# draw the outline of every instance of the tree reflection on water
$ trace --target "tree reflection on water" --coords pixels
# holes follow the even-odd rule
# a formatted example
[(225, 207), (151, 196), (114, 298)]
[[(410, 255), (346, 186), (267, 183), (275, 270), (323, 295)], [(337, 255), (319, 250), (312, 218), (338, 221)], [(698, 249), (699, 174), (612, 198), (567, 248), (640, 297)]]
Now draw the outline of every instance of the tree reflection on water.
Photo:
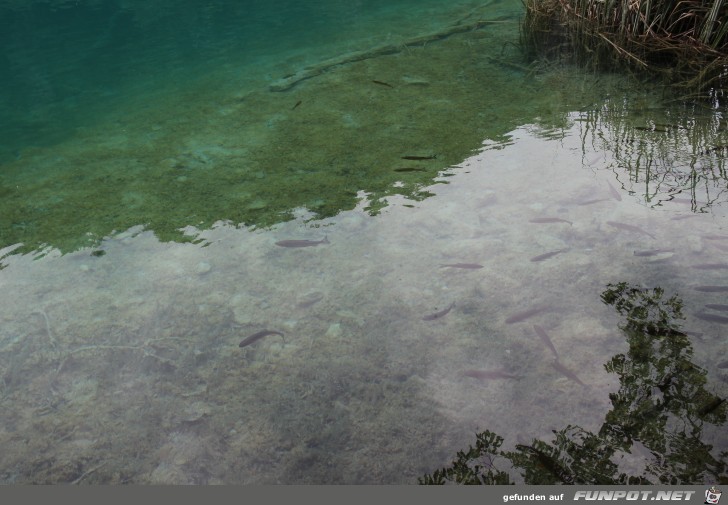
[[(549, 443), (534, 439), (530, 444), (517, 444), (514, 451), (500, 450), (505, 439), (490, 431), (477, 434), (476, 446), (459, 452), (451, 465), (418, 479), (421, 484), (514, 484), (509, 472), (519, 472), (525, 484), (677, 484), (728, 483), (727, 463), (728, 451), (721, 452), (717, 458), (711, 453), (713, 447), (702, 440), (704, 425), (720, 426), (726, 422), (726, 400), (707, 390), (706, 370), (692, 363), (693, 348), (687, 335), (679, 329), (677, 321), (683, 319), (681, 299), (677, 295), (667, 298), (662, 288), (644, 289), (623, 282), (609, 285), (600, 297), (604, 303), (613, 307), (625, 319), (619, 326), (629, 345), (627, 353), (614, 355), (605, 365), (606, 370), (619, 376), (620, 389), (609, 395), (612, 405), (598, 434), (571, 425), (554, 432), (555, 438)], [(618, 463), (625, 455), (645, 453), (642, 469), (623, 471)]]

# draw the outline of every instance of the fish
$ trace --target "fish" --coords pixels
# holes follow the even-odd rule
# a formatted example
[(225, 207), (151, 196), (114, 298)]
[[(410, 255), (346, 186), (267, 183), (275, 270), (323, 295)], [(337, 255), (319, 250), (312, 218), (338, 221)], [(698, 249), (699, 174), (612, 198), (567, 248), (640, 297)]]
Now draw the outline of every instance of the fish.
[(721, 311), (728, 311), (728, 305), (724, 304), (706, 304), (705, 307), (711, 309)]
[(716, 263), (712, 263), (714, 264), (702, 264), (692, 265), (692, 268), (705, 270), (706, 269), (726, 269), (728, 268), (728, 264)]
[(652, 234), (636, 226), (628, 224), (617, 222), (611, 221), (607, 221), (606, 224), (619, 229), (645, 234), (655, 239), (657, 238)]
[(609, 199), (603, 198), (601, 199), (594, 199), (577, 203), (577, 205), (583, 206), (585, 205), (589, 205), (600, 202), (606, 201)]
[(618, 201), (622, 201), (622, 198), (619, 192), (607, 181), (607, 182), (609, 186), (610, 192), (613, 198)]
[(728, 245), (715, 242), (713, 242), (712, 245), (718, 249), (723, 251), (728, 252)]
[(508, 372), (504, 369), (488, 370), (477, 370), (471, 369), (463, 372), (464, 376), (472, 377), (481, 380), (508, 379), (519, 379), (523, 377)]
[(707, 292), (728, 292), (728, 286), (699, 286), (694, 288), (696, 291)]
[(425, 316), (421, 319), (427, 321), (435, 320), (444, 316), (450, 312), (451, 310), (455, 305), (455, 303), (453, 302), (446, 308), (438, 312), (437, 312)]
[(728, 317), (702, 312), (699, 312), (694, 314), (697, 318), (711, 322), (723, 324), (728, 324)]
[(391, 88), (393, 88), (393, 86), (385, 82), (377, 80), (372, 80), (373, 83), (377, 84)]
[(466, 269), (478, 269), (483, 268), (483, 266), (479, 264), (469, 263), (456, 263), (454, 264), (441, 264), (440, 266), (441, 268), (448, 267)]
[(254, 343), (266, 336), (274, 334), (284, 337), (284, 334), (278, 331), (274, 330), (269, 330), (265, 329), (253, 334), (248, 337), (239, 343), (239, 347), (245, 347)]
[(417, 161), (420, 160), (429, 160), (436, 159), (436, 155), (426, 156), (406, 155), (408, 156), (402, 156), (401, 159)]
[(560, 359), (556, 349), (548, 335), (544, 329), (541, 326), (535, 325), (533, 327), (535, 332), (539, 336), (546, 346), (550, 348), (557, 360)]
[(393, 171), (398, 172), (422, 172), (426, 171), (426, 169), (421, 167), (404, 167), (400, 168), (394, 168)]
[(701, 216), (698, 214), (688, 214), (686, 215), (681, 215), (673, 217), (670, 219), (675, 221), (679, 220), (682, 220), (692, 218)]
[(300, 300), (298, 304), (298, 308), (307, 308), (319, 302), (324, 298), (324, 294), (322, 292), (314, 291), (303, 296)]
[(329, 242), (326, 236), (325, 238), (319, 241), (305, 240), (284, 240), (276, 242), (275, 245), (283, 247), (297, 248), (304, 247), (309, 247), (316, 246), (322, 244), (328, 244)]
[(505, 323), (510, 324), (522, 321), (537, 314), (547, 310), (550, 310), (551, 306), (541, 306), (533, 308), (527, 310), (516, 313), (506, 319)]
[(666, 130), (661, 128), (655, 127), (648, 127), (636, 126), (634, 127), (636, 130), (654, 132), (666, 133), (668, 131)]
[(529, 221), (529, 222), (534, 223), (556, 223), (560, 222), (567, 223), (571, 225), (573, 225), (574, 224), (570, 221), (564, 219), (553, 217), (542, 217), (540, 218), (534, 218), (530, 220)]
[(649, 257), (654, 256), (665, 253), (670, 253), (674, 252), (674, 249), (654, 249), (638, 251), (634, 251), (634, 256), (643, 257)]
[(723, 235), (709, 234), (711, 235), (707, 235), (703, 236), (704, 239), (711, 240), (724, 240), (728, 239), (728, 236), (724, 235)]
[(545, 260), (550, 258), (561, 253), (568, 251), (568, 249), (560, 249), (562, 250), (558, 250), (545, 253), (534, 257), (529, 260), (532, 262), (537, 262)]
[(554, 368), (568, 378), (576, 382), (582, 386), (587, 387), (578, 377), (575, 373), (567, 368), (557, 359), (552, 364), (553, 369)]
[(295, 109), (302, 104), (302, 100), (299, 100), (292, 108), (291, 110), (294, 110)]
[(675, 130), (687, 130), (688, 128), (684, 126), (675, 124), (665, 123), (654, 123), (656, 127)]

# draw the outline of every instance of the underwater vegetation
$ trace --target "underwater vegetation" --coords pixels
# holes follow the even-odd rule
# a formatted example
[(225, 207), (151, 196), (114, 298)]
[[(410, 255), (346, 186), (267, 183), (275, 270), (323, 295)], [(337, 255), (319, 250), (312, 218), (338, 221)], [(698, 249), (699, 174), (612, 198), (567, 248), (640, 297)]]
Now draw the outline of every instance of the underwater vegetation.
[[(501, 450), (504, 439), (489, 429), (477, 434), (475, 446), (458, 452), (452, 464), (418, 478), (419, 484), (514, 484), (513, 474), (518, 473), (525, 484), (679, 484), (728, 483), (728, 450), (715, 457), (711, 452), (713, 448), (701, 440), (705, 425), (720, 426), (725, 425), (727, 410), (725, 399), (710, 392), (705, 370), (691, 362), (693, 351), (688, 335), (681, 331), (677, 321), (683, 319), (681, 299), (676, 295), (667, 298), (662, 288), (646, 289), (622, 282), (608, 285), (600, 297), (604, 303), (612, 307), (624, 318), (619, 327), (629, 346), (628, 351), (614, 356), (604, 364), (606, 371), (619, 377), (619, 391), (609, 394), (612, 406), (598, 432), (593, 433), (578, 426), (569, 425), (554, 432), (555, 438), (549, 442), (536, 439), (527, 444), (516, 444), (513, 450)], [(618, 465), (623, 456), (636, 453), (645, 454), (642, 469), (626, 471)]]
[[(526, 46), (517, 45), (520, 5), (504, 12), (476, 11), (459, 14), (435, 31), (413, 35), (394, 47), (365, 44), (307, 65), (301, 62), (273, 77), (297, 85), (275, 92), (261, 76), (242, 87), (219, 84), (234, 81), (221, 64), (209, 70), (208, 80), (178, 83), (160, 95), (119, 95), (119, 104), (97, 119), (55, 120), (58, 124), (74, 123), (55, 138), (35, 123), (22, 127), (47, 142), (8, 136), (0, 146), (0, 269), (4, 256), (56, 249), (64, 253), (97, 246), (105, 239), (140, 225), (163, 241), (194, 242), (200, 232), (223, 224), (264, 229), (293, 219), (303, 211), (313, 220), (326, 219), (361, 206), (372, 215), (381, 213), (395, 197), (404, 197), (411, 206), (432, 196), (429, 186), (446, 183), (461, 162), (481, 149), (484, 139), (507, 144), (508, 132), (524, 124), (535, 123), (555, 139), (574, 120), (582, 126), (583, 139), (601, 151), (613, 153), (613, 169), (627, 192), (643, 191), (651, 206), (689, 193), (696, 213), (725, 200), (728, 134), (722, 109), (697, 110), (667, 102), (639, 101), (648, 86), (636, 86), (630, 91), (626, 81), (612, 82), (608, 76), (572, 73), (557, 65), (535, 68), (523, 65)], [(134, 8), (115, 17), (122, 33), (144, 34), (147, 22), (168, 11), (128, 1)], [(186, 33), (185, 25), (159, 23), (167, 30), (171, 49), (178, 33)], [(215, 10), (204, 33), (214, 33), (215, 21), (225, 14)], [(27, 54), (17, 53), (19, 68), (26, 62)], [(45, 108), (32, 116), (49, 116)]]

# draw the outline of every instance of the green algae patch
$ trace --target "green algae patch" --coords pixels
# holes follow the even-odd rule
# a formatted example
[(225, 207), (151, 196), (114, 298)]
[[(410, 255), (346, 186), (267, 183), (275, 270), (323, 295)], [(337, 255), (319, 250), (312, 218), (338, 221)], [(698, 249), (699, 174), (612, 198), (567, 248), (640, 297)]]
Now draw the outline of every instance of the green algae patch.
[(412, 203), (432, 196), (427, 188), (467, 157), (481, 149), (484, 139), (497, 140), (522, 123), (539, 122), (547, 127), (564, 121), (565, 109), (593, 102), (598, 89), (577, 79), (549, 79), (521, 70), (519, 49), (503, 43), (517, 40), (518, 19), (498, 17), (499, 22), (416, 45), (404, 45), (396, 52), (332, 67), (284, 92), (270, 91), (267, 86), (239, 89), (223, 70), (176, 92), (148, 98), (137, 97), (131, 105), (92, 129), (77, 129), (69, 140), (51, 147), (25, 149), (22, 156), (2, 166), (0, 213), (5, 217), (0, 224), (1, 247), (22, 243), (19, 253), (49, 246), (67, 252), (98, 244), (102, 238), (142, 224), (164, 241), (194, 241), (182, 229), (204, 230), (221, 221), (249, 227), (268, 227), (293, 218), (296, 211), (304, 208), (315, 219), (330, 217), (363, 203), (373, 215), (383, 210), (392, 195), (402, 195)]

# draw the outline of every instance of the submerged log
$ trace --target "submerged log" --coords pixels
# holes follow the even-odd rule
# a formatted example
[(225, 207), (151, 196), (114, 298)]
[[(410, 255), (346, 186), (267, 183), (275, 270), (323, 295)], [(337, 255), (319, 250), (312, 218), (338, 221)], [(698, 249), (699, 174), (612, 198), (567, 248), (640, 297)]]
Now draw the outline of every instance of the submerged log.
[(409, 39), (399, 44), (387, 44), (366, 50), (352, 52), (322, 61), (314, 65), (306, 67), (293, 74), (277, 80), (269, 86), (270, 91), (279, 92), (289, 90), (301, 81), (320, 75), (333, 68), (356, 62), (401, 52), (409, 47), (420, 46), (430, 42), (444, 39), (452, 35), (469, 31), (477, 30), (488, 25), (509, 22), (516, 22), (506, 17), (489, 20), (483, 20), (466, 24), (457, 24), (437, 32)]

